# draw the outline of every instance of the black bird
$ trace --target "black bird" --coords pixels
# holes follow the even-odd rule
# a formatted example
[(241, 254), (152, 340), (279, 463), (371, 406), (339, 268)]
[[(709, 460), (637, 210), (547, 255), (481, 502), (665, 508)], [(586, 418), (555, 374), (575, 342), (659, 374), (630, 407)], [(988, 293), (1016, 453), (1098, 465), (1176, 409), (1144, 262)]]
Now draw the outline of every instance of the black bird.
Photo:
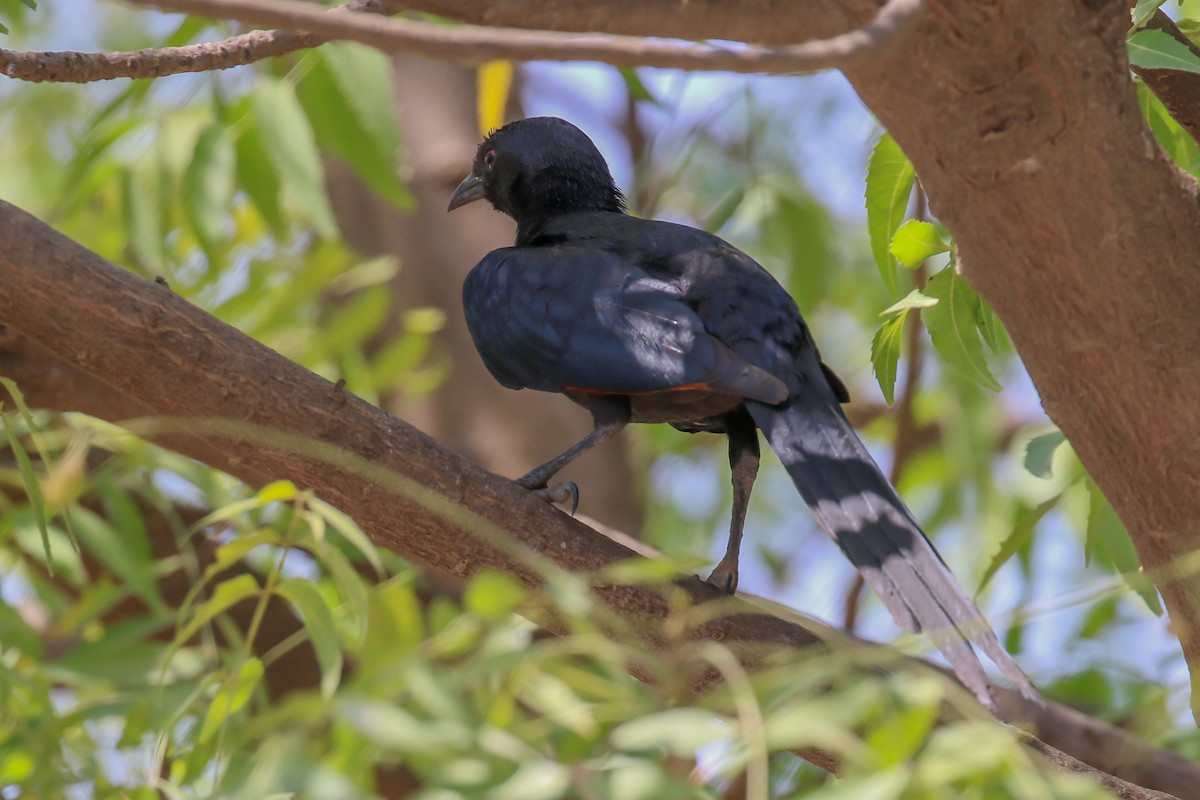
[(966, 686), (987, 705), (989, 681), (972, 646), (977, 646), (1029, 696), (1037, 695), (942, 560), (855, 433), (839, 406), (850, 398), (844, 385), (824, 363), (793, 298), (762, 266), (717, 236), (683, 225), (631, 217), (602, 155), (582, 130), (557, 118), (532, 118), (511, 123), (490, 135), (479, 147), (471, 172), (454, 191), (448, 211), (483, 198), (517, 222), (516, 245), (491, 252), (469, 273), (464, 286), (464, 313), (475, 344), (490, 373), (504, 386), (562, 393), (591, 412), (595, 427), (587, 437), (520, 479), (521, 485), (554, 502), (577, 501), (574, 484), (547, 484), (567, 463), (632, 422), (668, 423), (683, 431), (724, 433), (728, 437), (734, 500), (727, 552), (708, 580), (729, 594), (737, 587), (739, 551), (747, 505), (761, 459), (756, 428), (762, 431), (816, 518), (905, 629), (928, 632)]

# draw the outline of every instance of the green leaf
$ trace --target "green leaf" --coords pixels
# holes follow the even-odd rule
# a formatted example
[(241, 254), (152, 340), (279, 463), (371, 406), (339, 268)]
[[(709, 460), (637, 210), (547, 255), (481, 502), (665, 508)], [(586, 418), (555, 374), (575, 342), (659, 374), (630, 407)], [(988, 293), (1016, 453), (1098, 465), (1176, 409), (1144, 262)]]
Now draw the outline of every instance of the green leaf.
[(904, 265), (911, 268), (917, 267), (932, 256), (949, 251), (950, 247), (940, 236), (935, 225), (928, 222), (913, 219), (907, 221), (897, 229), (891, 240), (890, 253)]
[(303, 620), (322, 672), (321, 685), (322, 696), (330, 698), (339, 685), (343, 661), (342, 649), (331, 611), (324, 598), (314, 585), (305, 579), (293, 578), (281, 582), (275, 590), (292, 605)]
[(161, 233), (163, 209), (158, 197), (159, 181), (151, 179), (147, 169), (143, 166), (138, 169), (126, 169), (121, 172), (122, 206), (130, 248), (140, 267), (147, 271), (161, 270), (167, 260)]
[(93, 556), (130, 588), (156, 612), (165, 613), (167, 609), (159, 594), (155, 578), (155, 562), (151, 554), (144, 527), (116, 529), (104, 518), (84, 506), (75, 508), (74, 525), (79, 540)]
[(622, 78), (631, 99), (640, 102), (648, 102), (657, 105), (662, 105), (642, 80), (636, 69), (627, 67), (619, 67), (618, 71)]
[(873, 338), (871, 348), (871, 356), (874, 372), (888, 406), (893, 405), (898, 366), (902, 344), (902, 332), (908, 309), (904, 308), (883, 322)]
[(1037, 436), (1030, 440), (1026, 446), (1024, 461), (1025, 468), (1033, 475), (1040, 478), (1051, 478), (1053, 457), (1059, 446), (1065, 442), (1065, 437), (1061, 431), (1056, 430), (1051, 432)]
[(345, 99), (353, 109), (362, 127), (374, 141), (384, 157), (392, 164), (397, 164), (401, 145), (393, 88), (392, 59), (374, 48), (352, 42), (330, 42), (320, 48), (319, 52)]
[(184, 194), (185, 208), (197, 238), (211, 262), (221, 243), (228, 239), (230, 230), (229, 220), (233, 194), (236, 162), (234, 140), (227, 127), (219, 122), (205, 129), (198, 139), (193, 156), (184, 176)]
[(1167, 0), (1138, 0), (1131, 14), (1133, 27), (1138, 28), (1142, 27)]
[(309, 509), (316, 513), (362, 555), (366, 558), (378, 575), (382, 575), (384, 571), (384, 565), (376, 547), (354, 520), (339, 509), (317, 498), (310, 498), (308, 502)]
[(199, 742), (203, 743), (209, 741), (212, 737), (230, 717), (242, 709), (248, 702), (264, 674), (264, 664), (257, 658), (251, 658), (242, 663), (237, 675), (223, 683), (209, 704), (198, 735)]
[(1053, 508), (1058, 504), (1062, 494), (1058, 494), (1040, 504), (1031, 511), (1022, 515), (1009, 534), (1001, 543), (998, 550), (993, 556), (986, 569), (980, 583), (977, 593), (983, 591), (997, 571), (1015, 555), (1030, 541), (1036, 524)]
[(613, 746), (623, 750), (654, 750), (663, 749), (677, 756), (686, 757), (694, 755), (699, 748), (732, 735), (734, 730), (714, 713), (702, 709), (684, 707), (651, 714), (619, 725), (611, 734)]
[(872, 152), (867, 169), (865, 199), (872, 253), (883, 280), (892, 296), (898, 295), (897, 268), (895, 258), (889, 250), (893, 237), (900, 225), (907, 208), (915, 175), (913, 166), (893, 138), (885, 132)]
[[(287, 227), (280, 205), (281, 182), (265, 147), (258, 126), (241, 124), (235, 126), (239, 133), (236, 140), (235, 147), (237, 161), (236, 172), (238, 187), (245, 192), (275, 236), (282, 236)], [(231, 120), (242, 120), (252, 113), (249, 97), (231, 108), (228, 115)]]
[(296, 95), (303, 107), (318, 143), (337, 154), (348, 163), (368, 186), (386, 200), (401, 209), (412, 209), (411, 193), (399, 177), (400, 140), (395, 115), (395, 103), (390, 90), (392, 83), (390, 61), (382, 54), (370, 48), (350, 43), (332, 43), (313, 52), (311, 68), (296, 88)]
[(487, 620), (498, 621), (504, 619), (521, 605), (527, 596), (523, 586), (508, 575), (492, 571), (483, 571), (472, 578), (464, 593), (464, 607)]
[(1143, 69), (1166, 69), (1200, 73), (1200, 58), (1187, 46), (1164, 31), (1158, 30), (1142, 29), (1129, 38), (1127, 45), (1130, 64)]
[[(53, 563), (45, 509), (40, 487), (40, 483), (27, 452), (17, 437), (7, 414), (0, 414), (0, 419), (5, 429), (10, 448), (21, 475), (29, 505), (42, 539), (47, 568), (53, 576)], [(17, 391), (15, 384), (5, 378), (0, 378), (0, 381), (10, 393)]]
[(511, 777), (487, 793), (489, 800), (552, 800), (566, 795), (571, 786), (571, 769), (566, 765), (545, 759), (523, 760)]
[(201, 627), (209, 622), (218, 615), (226, 611), (238, 603), (259, 593), (260, 587), (255, 577), (249, 574), (241, 574), (216, 585), (208, 599), (196, 608), (193, 617), (177, 633), (172, 644), (172, 650), (176, 649), (195, 635)]
[(1001, 387), (988, 368), (973, 309), (976, 294), (956, 273), (952, 264), (930, 278), (924, 290), (925, 294), (940, 301), (923, 312), (922, 319), (928, 330), (935, 348), (946, 362), (983, 387), (997, 392)]
[(473, 735), (471, 730), (461, 723), (448, 719), (422, 720), (403, 708), (376, 700), (357, 699), (342, 703), (340, 709), (341, 715), (352, 727), (381, 748), (435, 755), (442, 751), (459, 751), (465, 742), (471, 741)]
[(1090, 477), (1084, 480), (1089, 496), (1089, 511), (1086, 535), (1085, 559), (1094, 555), (1098, 561), (1121, 575), (1126, 584), (1141, 597), (1151, 611), (1160, 617), (1163, 613), (1156, 589), (1151, 581), (1141, 570), (1141, 562), (1125, 527), (1113, 508), (1094, 481)]
[(311, 126), (291, 86), (279, 80), (259, 78), (251, 92), (251, 106), (262, 140), (265, 152), (281, 181), (284, 190), (293, 196), (303, 214), (323, 237), (336, 238), (337, 230), (325, 189), (323, 169)]
[(976, 302), (973, 307), (974, 316), (981, 335), (991, 351), (999, 354), (1002, 345), (1004, 329), (993, 309), (982, 297), (975, 295)]

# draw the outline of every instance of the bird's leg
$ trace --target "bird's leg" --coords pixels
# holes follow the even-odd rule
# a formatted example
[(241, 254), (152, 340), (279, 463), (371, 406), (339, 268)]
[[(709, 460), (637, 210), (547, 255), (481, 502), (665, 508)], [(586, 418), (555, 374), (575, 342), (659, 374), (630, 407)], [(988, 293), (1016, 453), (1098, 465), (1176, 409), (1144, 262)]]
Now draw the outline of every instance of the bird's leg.
[(591, 395), (589, 407), (593, 417), (593, 430), (585, 437), (555, 457), (535, 468), (519, 479), (518, 483), (550, 503), (571, 503), (573, 515), (579, 500), (578, 487), (569, 480), (548, 487), (550, 479), (576, 458), (595, 445), (612, 438), (630, 422), (631, 414), (629, 398), (617, 395)]
[(726, 415), (726, 431), (729, 441), (729, 455), (733, 493), (733, 505), (727, 549), (723, 558), (706, 581), (728, 595), (733, 594), (737, 587), (739, 555), (750, 494), (758, 472), (760, 461), (760, 452), (756, 427), (748, 412), (743, 407)]

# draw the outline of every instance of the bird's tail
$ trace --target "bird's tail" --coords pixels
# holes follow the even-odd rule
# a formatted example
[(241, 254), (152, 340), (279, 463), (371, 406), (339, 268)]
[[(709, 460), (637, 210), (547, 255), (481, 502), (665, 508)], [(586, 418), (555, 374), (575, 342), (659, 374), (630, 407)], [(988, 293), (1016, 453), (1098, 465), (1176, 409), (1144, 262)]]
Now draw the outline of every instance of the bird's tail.
[(928, 633), (964, 684), (986, 705), (991, 705), (989, 681), (973, 647), (979, 647), (1029, 698), (1039, 697), (1022, 671), (1006, 652), (985, 619), (926, 538), (914, 518), (864, 446), (832, 396), (816, 391), (798, 393), (784, 406), (770, 406), (749, 400), (747, 407), (822, 528), (831, 537), (883, 601), (899, 625), (911, 631)]

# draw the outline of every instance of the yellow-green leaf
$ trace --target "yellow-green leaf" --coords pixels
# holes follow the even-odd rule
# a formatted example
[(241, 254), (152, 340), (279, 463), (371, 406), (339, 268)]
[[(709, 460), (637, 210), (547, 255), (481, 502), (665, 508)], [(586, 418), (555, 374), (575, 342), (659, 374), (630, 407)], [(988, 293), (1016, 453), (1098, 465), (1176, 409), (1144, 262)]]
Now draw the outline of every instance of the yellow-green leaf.
[(902, 332), (908, 309), (903, 308), (881, 324), (872, 341), (871, 350), (872, 365), (880, 388), (888, 405), (894, 403), (894, 394), (902, 341)]
[(904, 265), (911, 268), (919, 267), (925, 260), (935, 255), (946, 252), (951, 248), (943, 241), (936, 228), (932, 223), (915, 219), (907, 221), (898, 228), (891, 240), (890, 253)]
[(202, 743), (207, 742), (231, 716), (235, 714), (247, 704), (264, 673), (263, 663), (257, 658), (251, 658), (242, 663), (239, 673), (221, 685), (208, 707), (197, 738)]

